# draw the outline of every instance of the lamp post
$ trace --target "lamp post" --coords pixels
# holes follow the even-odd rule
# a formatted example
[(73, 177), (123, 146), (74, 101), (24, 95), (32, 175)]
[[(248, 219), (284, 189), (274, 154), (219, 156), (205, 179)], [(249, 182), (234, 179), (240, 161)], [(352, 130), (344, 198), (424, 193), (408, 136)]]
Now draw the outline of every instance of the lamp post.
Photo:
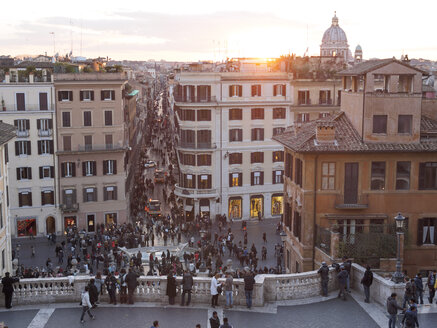
[(402, 213), (397, 213), (399, 214), (395, 217), (397, 240), (397, 254), (396, 271), (393, 275), (391, 280), (396, 283), (402, 283), (404, 280), (404, 276), (401, 271), (401, 267), (400, 248), (400, 237), (403, 233), (404, 235), (403, 227), (405, 219), (406, 218), (400, 214)]
[(287, 238), (287, 233), (286, 235), (285, 231), (281, 231), (280, 235), (282, 243), (283, 248), (282, 255), (282, 266), (281, 264), (282, 270), (282, 274), (284, 274), (286, 273), (285, 266), (285, 242)]

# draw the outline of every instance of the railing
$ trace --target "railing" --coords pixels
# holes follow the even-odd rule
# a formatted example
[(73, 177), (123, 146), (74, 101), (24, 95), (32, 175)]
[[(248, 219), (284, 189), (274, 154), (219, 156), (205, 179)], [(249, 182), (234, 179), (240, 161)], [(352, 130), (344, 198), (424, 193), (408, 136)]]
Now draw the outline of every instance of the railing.
[(79, 204), (77, 203), (73, 203), (71, 204), (61, 204), (61, 211), (65, 213), (70, 212), (77, 212), (79, 209)]
[(178, 96), (174, 96), (174, 98), (175, 102), (192, 103), (201, 103), (216, 102), (216, 96), (206, 96), (188, 97)]
[(183, 148), (194, 149), (216, 149), (217, 147), (218, 146), (214, 143), (206, 142), (198, 142), (197, 144), (192, 142), (186, 142), (182, 141), (179, 143), (179, 147)]
[(305, 100), (298, 100), (298, 105), (311, 105), (311, 99), (307, 99)]
[(319, 99), (319, 105), (332, 105), (333, 101), (332, 103), (332, 99), (329, 99), (325, 100)]
[[(38, 104), (27, 104), (26, 102), (25, 107), (25, 109), (23, 110), (17, 110), (16, 106), (13, 104), (6, 104), (5, 106), (6, 110), (4, 111), (8, 112), (15, 111), (21, 112), (30, 111), (43, 111), (41, 112), (48, 111), (53, 111), (54, 109), (54, 104), (49, 104), (47, 107), (47, 109), (41, 109), (40, 105)], [(2, 110), (4, 108), (0, 109)]]
[(20, 130), (16, 130), (16, 134), (17, 138), (25, 138), (29, 136), (29, 130), (23, 130), (25, 131)]
[(358, 198), (355, 199), (350, 199), (354, 197), (352, 197), (343, 195), (337, 195), (336, 197), (335, 204), (335, 208), (338, 209), (364, 209), (368, 208), (369, 203), (368, 198), (368, 194), (363, 194), (356, 197)]
[(39, 131), (38, 129), (38, 136), (43, 137), (48, 137), (52, 135), (52, 129), (44, 130), (40, 129)]
[(178, 195), (182, 196), (197, 195), (214, 195), (218, 192), (217, 191), (215, 188), (205, 189), (200, 189), (186, 188), (182, 187), (177, 184), (175, 186), (175, 194)]
[(106, 150), (109, 151), (116, 150), (120, 150), (127, 149), (127, 147), (120, 144), (93, 144), (91, 145), (78, 145), (78, 151), (102, 151)]

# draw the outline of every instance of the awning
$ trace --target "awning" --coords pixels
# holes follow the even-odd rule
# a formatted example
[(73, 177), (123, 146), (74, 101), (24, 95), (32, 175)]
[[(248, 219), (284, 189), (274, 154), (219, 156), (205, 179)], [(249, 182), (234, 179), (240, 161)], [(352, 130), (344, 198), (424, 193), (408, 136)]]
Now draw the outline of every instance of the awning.
[(184, 209), (186, 212), (191, 212), (193, 208), (193, 206), (191, 205), (186, 205)]
[(201, 206), (200, 209), (201, 212), (209, 212), (210, 211), (209, 206)]

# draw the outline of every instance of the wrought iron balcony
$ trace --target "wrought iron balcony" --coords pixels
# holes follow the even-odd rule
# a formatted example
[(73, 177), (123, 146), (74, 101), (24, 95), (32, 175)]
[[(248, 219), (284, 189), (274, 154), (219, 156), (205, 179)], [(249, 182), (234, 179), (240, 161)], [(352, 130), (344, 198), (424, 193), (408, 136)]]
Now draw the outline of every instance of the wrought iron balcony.
[(368, 196), (368, 194), (363, 194), (355, 197), (350, 195), (337, 195), (336, 197), (335, 204), (335, 208), (338, 209), (367, 209), (369, 205)]
[(79, 204), (77, 203), (71, 203), (69, 204), (61, 204), (61, 211), (64, 213), (68, 213), (77, 212), (79, 209)]

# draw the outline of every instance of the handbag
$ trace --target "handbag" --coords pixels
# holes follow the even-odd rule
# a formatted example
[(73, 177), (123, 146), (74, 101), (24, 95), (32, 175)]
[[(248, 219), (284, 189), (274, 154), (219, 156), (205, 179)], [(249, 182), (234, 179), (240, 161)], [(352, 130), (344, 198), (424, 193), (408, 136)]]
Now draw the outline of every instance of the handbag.
[(222, 294), (222, 287), (220, 286), (218, 286), (217, 289), (218, 294)]

